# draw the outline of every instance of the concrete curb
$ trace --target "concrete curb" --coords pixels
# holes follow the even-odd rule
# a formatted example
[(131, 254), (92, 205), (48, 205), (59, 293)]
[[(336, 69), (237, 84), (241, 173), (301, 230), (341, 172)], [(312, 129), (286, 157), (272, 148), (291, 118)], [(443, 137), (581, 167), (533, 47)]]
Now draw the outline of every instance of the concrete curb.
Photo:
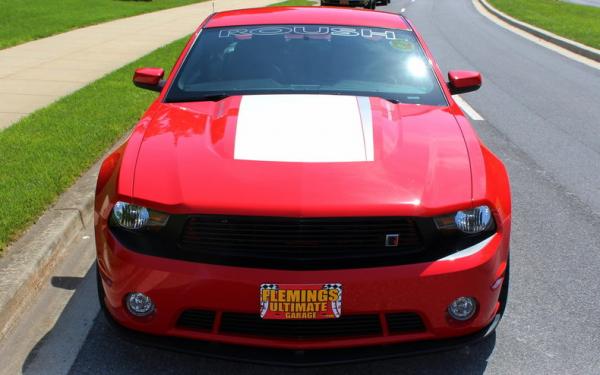
[(99, 161), (79, 179), (75, 184), (59, 197), (58, 201), (40, 217), (36, 223), (32, 226), (15, 242), (6, 249), (5, 254), (0, 260), (0, 339), (10, 330), (16, 317), (20, 316), (27, 308), (64, 254), (70, 243), (87, 227), (93, 224), (93, 201), (97, 174), (100, 166)]
[(559, 46), (570, 51), (600, 63), (600, 50), (588, 46), (560, 36), (518, 20), (496, 9), (485, 0), (478, 0), (481, 5), (488, 11), (497, 17), (509, 24), (544, 40)]

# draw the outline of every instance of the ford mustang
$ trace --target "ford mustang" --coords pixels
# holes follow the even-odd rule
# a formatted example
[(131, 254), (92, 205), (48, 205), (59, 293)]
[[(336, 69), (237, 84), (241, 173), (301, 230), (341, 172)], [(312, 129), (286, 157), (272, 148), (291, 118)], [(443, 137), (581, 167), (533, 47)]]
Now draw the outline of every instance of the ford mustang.
[(478, 72), (453, 70), (446, 80), (414, 25), (402, 15), (349, 8), (277, 7), (216, 13), (203, 22), (194, 33), (166, 80), (162, 68), (138, 68), (132, 79), (137, 86), (160, 92), (125, 142), (103, 161), (98, 177), (95, 202), (95, 227), (100, 303), (109, 320), (125, 337), (166, 348), (261, 362), (307, 365), (407, 355), (468, 345), (493, 333), (507, 304), (511, 207), (509, 179), (503, 163), (483, 144), (451, 95), (477, 90), (483, 81)]

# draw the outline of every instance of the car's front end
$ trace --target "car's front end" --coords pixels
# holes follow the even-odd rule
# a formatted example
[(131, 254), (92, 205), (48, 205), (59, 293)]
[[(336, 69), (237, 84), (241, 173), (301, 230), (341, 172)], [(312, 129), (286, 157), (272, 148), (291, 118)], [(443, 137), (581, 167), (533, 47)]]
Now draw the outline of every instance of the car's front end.
[[(106, 159), (99, 173), (95, 212), (100, 297), (104, 310), (117, 326), (172, 349), (195, 348), (208, 354), (228, 353), (235, 358), (279, 363), (314, 364), (432, 350), (465, 343), (485, 336), (496, 327), (506, 302), (511, 211), (508, 180), (502, 163), (481, 144), (456, 105), (446, 101), (447, 89), (441, 90), (435, 71), (425, 69), (426, 56), (411, 31), (374, 27), (307, 26), (302, 23), (248, 26), (250, 19), (216, 18), (191, 41), (167, 87), (141, 120), (127, 143)], [(381, 60), (399, 55), (409, 71), (396, 76), (407, 83), (396, 90), (411, 90), (394, 96), (364, 91), (351, 80), (336, 78), (336, 73), (348, 78), (365, 65), (328, 67), (312, 62), (331, 53), (350, 53), (364, 48), (391, 50)], [(237, 90), (209, 91), (225, 75)], [(253, 72), (215, 69), (215, 60), (230, 67), (243, 63)], [(257, 84), (256, 76), (263, 80), (258, 91), (239, 92), (239, 87)], [(267, 359), (256, 356), (262, 350), (280, 353)], [(384, 71), (386, 81), (399, 72)], [(277, 53), (265, 54), (266, 48), (276, 48)], [(308, 361), (316, 353), (329, 355)], [(304, 58), (307, 62), (294, 66), (294, 61)]]
[[(400, 253), (408, 250), (401, 247), (380, 248), (390, 254), (376, 256), (370, 254), (374, 249), (366, 245), (361, 249), (350, 247), (344, 255), (320, 254), (321, 261), (310, 259), (306, 268), (305, 250), (287, 246), (277, 255), (261, 250), (276, 241), (297, 240), (299, 229), (311, 227), (310, 240), (324, 236), (340, 236), (327, 241), (343, 244), (350, 235), (355, 240), (374, 227), (382, 244), (386, 233), (399, 232), (403, 236), (419, 236), (406, 218), (301, 219), (183, 215), (171, 218), (173, 227), (164, 230), (182, 234), (165, 247), (159, 240), (144, 244), (135, 242), (136, 234), (108, 226), (101, 231), (100, 267), (107, 310), (119, 324), (146, 333), (223, 343), (295, 350), (329, 349), (391, 344), (427, 340), (442, 340), (471, 335), (485, 329), (494, 319), (500, 308), (500, 297), (508, 250), (507, 221), (497, 228), (483, 240), (456, 252), (428, 257), (426, 261)], [(259, 314), (259, 288), (264, 283), (292, 285), (340, 283), (343, 294), (341, 318), (306, 321), (290, 320), (262, 320)], [(131, 293), (143, 293), (151, 298), (152, 304), (148, 316), (138, 316), (129, 299)], [(250, 226), (255, 233), (261, 228), (277, 227), (277, 231), (264, 230), (262, 238), (253, 241), (246, 237), (244, 246), (232, 246), (231, 236), (242, 237)], [(455, 300), (464, 297), (472, 298), (475, 306), (456, 306)], [(152, 255), (140, 253), (140, 249), (153, 246), (157, 247)], [(236, 257), (222, 254), (222, 252), (249, 251)], [(421, 219), (415, 221), (431, 228), (431, 220)], [(432, 248), (422, 251), (433, 253), (437, 250)], [(349, 261), (354, 254), (357, 260)], [(216, 252), (223, 247), (228, 250)]]

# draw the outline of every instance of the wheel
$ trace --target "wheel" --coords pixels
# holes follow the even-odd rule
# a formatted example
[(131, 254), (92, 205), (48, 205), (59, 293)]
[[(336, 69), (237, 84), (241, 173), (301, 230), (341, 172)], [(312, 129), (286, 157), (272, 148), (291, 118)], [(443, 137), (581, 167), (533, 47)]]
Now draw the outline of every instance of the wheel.
[(364, 7), (367, 9), (375, 9), (376, 7), (376, 1), (378, 0), (369, 0), (369, 1)]

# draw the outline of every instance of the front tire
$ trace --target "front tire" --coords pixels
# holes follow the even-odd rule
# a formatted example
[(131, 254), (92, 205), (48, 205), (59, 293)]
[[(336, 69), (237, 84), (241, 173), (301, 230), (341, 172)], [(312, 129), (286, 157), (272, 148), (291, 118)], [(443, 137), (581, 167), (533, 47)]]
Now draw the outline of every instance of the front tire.
[(99, 268), (97, 260), (96, 262), (96, 279), (97, 293), (98, 301), (101, 307), (104, 307), (104, 303), (105, 294), (104, 289), (103, 287)]

